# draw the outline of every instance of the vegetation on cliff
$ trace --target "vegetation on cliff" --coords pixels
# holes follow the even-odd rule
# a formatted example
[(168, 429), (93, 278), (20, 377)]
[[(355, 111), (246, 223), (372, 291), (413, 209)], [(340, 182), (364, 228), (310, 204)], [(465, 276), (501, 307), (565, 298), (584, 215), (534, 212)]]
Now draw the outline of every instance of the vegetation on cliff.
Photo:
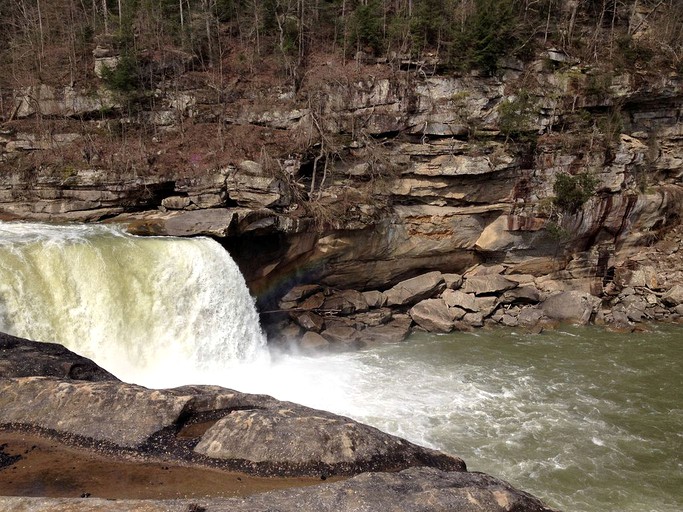
[(106, 79), (111, 87), (127, 92), (138, 87), (152, 87), (156, 74), (184, 71), (188, 68), (225, 76), (249, 72), (262, 72), (266, 60), (275, 65), (280, 75), (302, 85), (316, 53), (335, 53), (348, 60), (370, 55), (396, 62), (408, 58), (423, 64), (432, 62), (447, 70), (478, 69), (485, 73), (496, 73), (502, 57), (529, 58), (551, 45), (586, 62), (599, 62), (613, 66), (681, 70), (683, 55), (683, 4), (674, 0), (591, 0), (587, 1), (551, 0), (108, 0), (85, 2), (70, 0), (14, 0), (0, 3), (0, 64), (5, 71), (0, 86), (10, 88), (37, 82), (78, 83), (93, 79), (92, 52), (97, 45), (114, 48), (122, 57), (118, 72)]

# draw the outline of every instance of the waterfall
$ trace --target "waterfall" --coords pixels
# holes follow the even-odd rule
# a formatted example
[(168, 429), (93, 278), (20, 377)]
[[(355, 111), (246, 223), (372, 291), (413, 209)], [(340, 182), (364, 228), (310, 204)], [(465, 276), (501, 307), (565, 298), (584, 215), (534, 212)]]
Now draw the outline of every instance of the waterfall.
[(22, 223), (0, 223), (0, 330), (32, 340), (57, 342), (78, 353), (90, 358), (123, 380), (156, 387), (206, 380), (207, 375), (221, 373), (241, 362), (267, 357), (256, 310), (239, 269), (226, 251), (216, 242), (207, 238), (136, 237), (125, 233), (121, 228), (106, 226), (62, 226)]

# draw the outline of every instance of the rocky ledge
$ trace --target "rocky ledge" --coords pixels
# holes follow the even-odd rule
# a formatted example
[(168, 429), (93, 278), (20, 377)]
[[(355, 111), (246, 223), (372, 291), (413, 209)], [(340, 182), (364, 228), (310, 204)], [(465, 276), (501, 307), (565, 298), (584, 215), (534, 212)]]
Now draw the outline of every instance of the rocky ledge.
[[(388, 508), (399, 511), (444, 509), (462, 511), (551, 511), (537, 499), (489, 475), (468, 472), (462, 459), (418, 446), (344, 417), (263, 396), (246, 394), (214, 386), (189, 386), (167, 390), (153, 390), (121, 382), (89, 361), (53, 344), (36, 343), (1, 334), (0, 341), (0, 432), (11, 432), (59, 440), (74, 449), (95, 452), (106, 457), (174, 464), (276, 478), (298, 476), (321, 478), (319, 486), (267, 492), (240, 499), (165, 500), (137, 502), (128, 500), (66, 499), (15, 497), (0, 498), (4, 510), (92, 510), (113, 511), (134, 510), (208, 511), (245, 510), (351, 510)], [(5, 444), (0, 447), (4, 462), (0, 467), (0, 484), (23, 457), (4, 453)], [(342, 481), (321, 483), (330, 476)]]

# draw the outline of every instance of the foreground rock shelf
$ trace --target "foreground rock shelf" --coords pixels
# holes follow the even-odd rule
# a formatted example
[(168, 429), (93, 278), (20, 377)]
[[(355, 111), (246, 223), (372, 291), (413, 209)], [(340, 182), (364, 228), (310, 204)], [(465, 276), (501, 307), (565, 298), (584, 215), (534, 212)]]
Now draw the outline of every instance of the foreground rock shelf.
[[(189, 386), (168, 390), (152, 390), (121, 382), (91, 362), (56, 345), (27, 341), (0, 333), (0, 432), (54, 439), (75, 449), (116, 460), (123, 459), (139, 463), (153, 461), (199, 469), (206, 468), (272, 478), (274, 483), (283, 477), (320, 478), (320, 485), (259, 493), (245, 498), (209, 498), (198, 500), (101, 500), (96, 496), (80, 499), (21, 497), (0, 498), (3, 511), (143, 510), (188, 511), (266, 510), (389, 510), (524, 511), (551, 511), (535, 498), (485, 474), (467, 472), (463, 460), (413, 444), (347, 418), (263, 396), (246, 394), (214, 386)], [(13, 467), (21, 462), (21, 455), (7, 455), (4, 444), (0, 448), (0, 487), (11, 478)], [(331, 476), (343, 481), (322, 482)]]

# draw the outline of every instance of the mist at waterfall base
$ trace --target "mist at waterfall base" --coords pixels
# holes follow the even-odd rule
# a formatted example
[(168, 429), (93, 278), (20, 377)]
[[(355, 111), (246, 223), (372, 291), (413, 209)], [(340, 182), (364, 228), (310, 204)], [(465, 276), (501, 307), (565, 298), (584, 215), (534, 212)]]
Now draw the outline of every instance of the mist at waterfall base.
[(499, 330), (443, 335), (415, 334), (405, 343), (382, 345), (361, 351), (309, 357), (289, 354), (268, 354), (251, 298), (236, 266), (218, 243), (205, 239), (136, 238), (110, 227), (65, 227), (0, 223), (0, 329), (30, 339), (56, 341), (94, 360), (123, 380), (157, 388), (186, 384), (217, 384), (247, 392), (262, 393), (350, 416), (413, 441), (464, 457), (471, 470), (481, 470), (502, 478), (560, 508), (575, 511), (673, 512), (683, 509), (683, 405), (680, 398), (683, 352), (681, 326), (660, 326), (648, 333), (620, 334), (597, 329), (573, 328), (535, 335)]

